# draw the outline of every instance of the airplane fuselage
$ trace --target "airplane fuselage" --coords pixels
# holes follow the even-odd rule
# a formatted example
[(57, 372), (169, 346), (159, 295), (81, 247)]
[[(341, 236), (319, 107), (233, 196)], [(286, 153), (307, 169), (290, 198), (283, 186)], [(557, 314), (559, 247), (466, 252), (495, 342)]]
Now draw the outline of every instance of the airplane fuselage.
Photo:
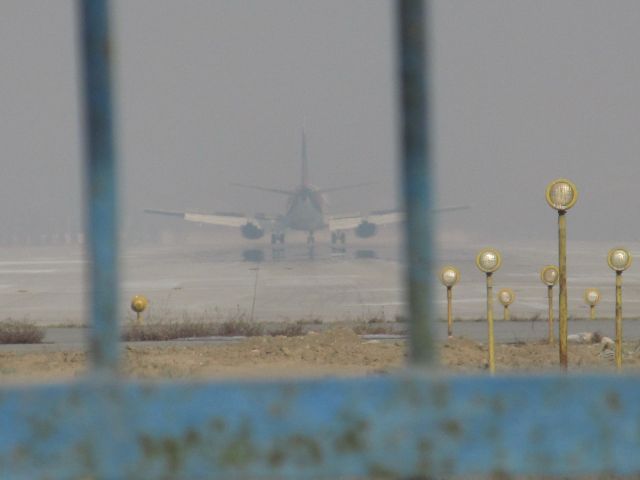
[(288, 229), (312, 232), (326, 227), (324, 211), (325, 200), (322, 195), (315, 187), (309, 186), (302, 186), (289, 197), (287, 204), (287, 210), (283, 220), (283, 226)]

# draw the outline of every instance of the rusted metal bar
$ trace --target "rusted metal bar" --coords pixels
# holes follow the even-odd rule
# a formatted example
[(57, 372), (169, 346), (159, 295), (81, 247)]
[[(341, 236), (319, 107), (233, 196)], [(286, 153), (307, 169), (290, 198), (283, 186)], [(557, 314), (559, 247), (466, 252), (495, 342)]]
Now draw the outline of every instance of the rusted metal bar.
[(117, 314), (118, 302), (118, 251), (116, 165), (113, 138), (110, 59), (112, 52), (108, 23), (107, 0), (80, 0), (80, 18), (82, 65), (84, 88), (85, 151), (87, 218), (86, 229), (89, 260), (91, 327), (89, 333), (90, 355), (93, 367), (98, 372), (111, 374), (116, 372), (118, 367), (118, 349), (119, 335)]
[(548, 343), (553, 345), (554, 341), (554, 323), (553, 300), (553, 288), (552, 284), (547, 286), (548, 292), (547, 290), (548, 302)]
[(615, 346), (615, 356), (616, 366), (619, 371), (622, 367), (622, 339), (623, 335), (622, 328), (622, 271), (616, 271), (615, 286), (616, 301), (615, 304), (615, 331), (616, 335)]
[(453, 335), (453, 326), (452, 303), (452, 287), (448, 285), (447, 290), (447, 324), (448, 336), (450, 339)]
[(488, 365), (491, 374), (495, 374), (495, 343), (494, 332), (493, 309), (493, 280), (492, 273), (488, 272), (486, 275), (486, 292), (487, 296), (486, 303), (486, 311), (488, 330)]
[[(137, 384), (114, 382), (4, 389), (0, 401), (0, 462), (3, 479), (67, 478), (272, 478), (401, 477), (471, 475), (477, 474), (568, 475), (607, 473), (624, 474), (640, 471), (640, 431), (640, 385), (635, 377), (618, 376), (486, 377), (457, 378), (415, 374), (336, 380), (254, 382)], [(103, 435), (115, 439), (107, 448), (96, 443)]]
[(435, 356), (431, 308), (432, 290), (430, 276), (432, 261), (432, 219), (427, 215), (431, 205), (431, 190), (429, 180), (431, 173), (429, 154), (430, 146), (428, 116), (427, 76), (428, 56), (425, 46), (426, 27), (424, 2), (420, 0), (401, 0), (398, 4), (397, 26), (399, 39), (398, 43), (399, 95), (401, 108), (400, 127), (402, 150), (402, 182), (406, 215), (406, 250), (407, 254), (406, 287), (408, 298), (410, 325), (410, 362), (417, 365), (434, 364)]
[(567, 274), (566, 251), (566, 211), (558, 211), (559, 252), (559, 261), (558, 265), (559, 269), (559, 361), (562, 369), (567, 370), (568, 366), (568, 352), (567, 347), (568, 343), (568, 314), (567, 291)]

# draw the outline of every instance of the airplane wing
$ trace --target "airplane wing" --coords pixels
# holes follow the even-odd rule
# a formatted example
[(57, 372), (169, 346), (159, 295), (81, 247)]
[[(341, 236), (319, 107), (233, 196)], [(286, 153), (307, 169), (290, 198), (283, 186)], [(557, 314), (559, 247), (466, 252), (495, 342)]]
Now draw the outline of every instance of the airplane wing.
[[(329, 229), (332, 231), (346, 230), (355, 229), (364, 222), (371, 223), (377, 225), (386, 225), (400, 223), (405, 220), (405, 214), (403, 210), (397, 210), (374, 211), (366, 215), (359, 214), (347, 215), (337, 215), (329, 217)], [(466, 205), (441, 207), (429, 210), (432, 213), (437, 213), (468, 209), (472, 207)]]
[(404, 221), (405, 216), (403, 211), (387, 211), (385, 212), (372, 212), (367, 215), (332, 216), (329, 217), (329, 229), (332, 231), (347, 230), (354, 229), (364, 222), (368, 222), (377, 225), (385, 225), (397, 223)]
[(241, 228), (248, 224), (253, 224), (264, 229), (273, 230), (276, 219), (276, 217), (272, 217), (262, 214), (256, 215), (252, 217), (237, 213), (222, 213), (208, 214), (185, 212), (181, 212), (150, 209), (144, 209), (145, 213), (178, 217), (191, 222), (231, 227)]

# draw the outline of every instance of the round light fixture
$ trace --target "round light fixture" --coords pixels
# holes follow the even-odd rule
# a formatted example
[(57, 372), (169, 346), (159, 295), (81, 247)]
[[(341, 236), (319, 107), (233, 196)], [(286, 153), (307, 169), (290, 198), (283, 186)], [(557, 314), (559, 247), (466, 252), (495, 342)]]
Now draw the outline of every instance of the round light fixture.
[(476, 259), (476, 264), (478, 268), (482, 271), (486, 273), (492, 273), (496, 271), (500, 268), (501, 264), (501, 257), (498, 251), (491, 248), (487, 248), (482, 250), (477, 254)]
[(440, 279), (443, 285), (447, 287), (452, 287), (458, 282), (460, 275), (458, 269), (452, 266), (445, 266), (440, 272)]
[(591, 306), (594, 306), (598, 304), (600, 300), (600, 293), (597, 289), (593, 288), (588, 288), (587, 290), (586, 288), (584, 295), (584, 299), (587, 304)]
[(148, 300), (142, 295), (136, 295), (132, 298), (131, 303), (131, 308), (134, 312), (139, 313), (143, 312), (146, 308), (148, 305)]
[(509, 306), (515, 299), (515, 294), (512, 289), (508, 288), (503, 288), (505, 289), (501, 289), (498, 293), (498, 298), (500, 302), (501, 302), (504, 307)]
[(558, 268), (554, 265), (548, 265), (542, 268), (540, 275), (541, 281), (548, 286), (554, 286), (558, 282), (559, 276), (559, 272)]
[(607, 260), (610, 268), (618, 272), (621, 272), (625, 270), (630, 266), (632, 261), (632, 257), (629, 251), (623, 248), (617, 247), (619, 248), (614, 248), (609, 251)]
[(565, 211), (571, 208), (576, 203), (578, 196), (578, 191), (574, 183), (566, 179), (561, 178), (552, 181), (546, 188), (546, 199), (548, 204), (553, 208), (559, 211)]

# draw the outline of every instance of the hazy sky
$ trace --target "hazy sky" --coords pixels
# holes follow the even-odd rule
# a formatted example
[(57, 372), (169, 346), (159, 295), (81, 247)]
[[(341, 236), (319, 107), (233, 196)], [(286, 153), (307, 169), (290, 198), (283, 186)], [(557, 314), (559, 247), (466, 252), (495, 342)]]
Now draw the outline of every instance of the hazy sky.
[[(306, 125), (312, 182), (323, 187), (374, 180), (379, 184), (358, 190), (332, 194), (329, 208), (337, 213), (396, 207), (395, 43), (392, 2), (368, 0), (267, 1), (123, 0), (114, 2), (113, 19), (117, 68), (117, 102), (125, 224), (138, 219), (143, 208), (282, 212), (284, 198), (230, 187), (232, 181), (285, 188), (295, 186), (300, 176), (300, 129)], [(634, 212), (638, 209), (640, 97), (640, 4), (636, 1), (501, 0), (467, 1), (436, 1), (431, 14), (436, 128), (436, 182), (439, 205), (473, 204), (473, 210), (440, 217), (442, 229), (462, 232), (485, 243), (525, 237), (547, 237), (555, 235), (555, 216), (543, 199), (545, 186), (552, 178), (566, 176), (577, 182), (582, 195), (569, 216), (570, 237), (623, 240), (640, 238)], [(0, 6), (0, 108), (0, 141), (3, 147), (0, 205), (4, 228), (49, 231), (78, 223), (81, 195), (75, 7), (72, 1), (4, 0)]]

